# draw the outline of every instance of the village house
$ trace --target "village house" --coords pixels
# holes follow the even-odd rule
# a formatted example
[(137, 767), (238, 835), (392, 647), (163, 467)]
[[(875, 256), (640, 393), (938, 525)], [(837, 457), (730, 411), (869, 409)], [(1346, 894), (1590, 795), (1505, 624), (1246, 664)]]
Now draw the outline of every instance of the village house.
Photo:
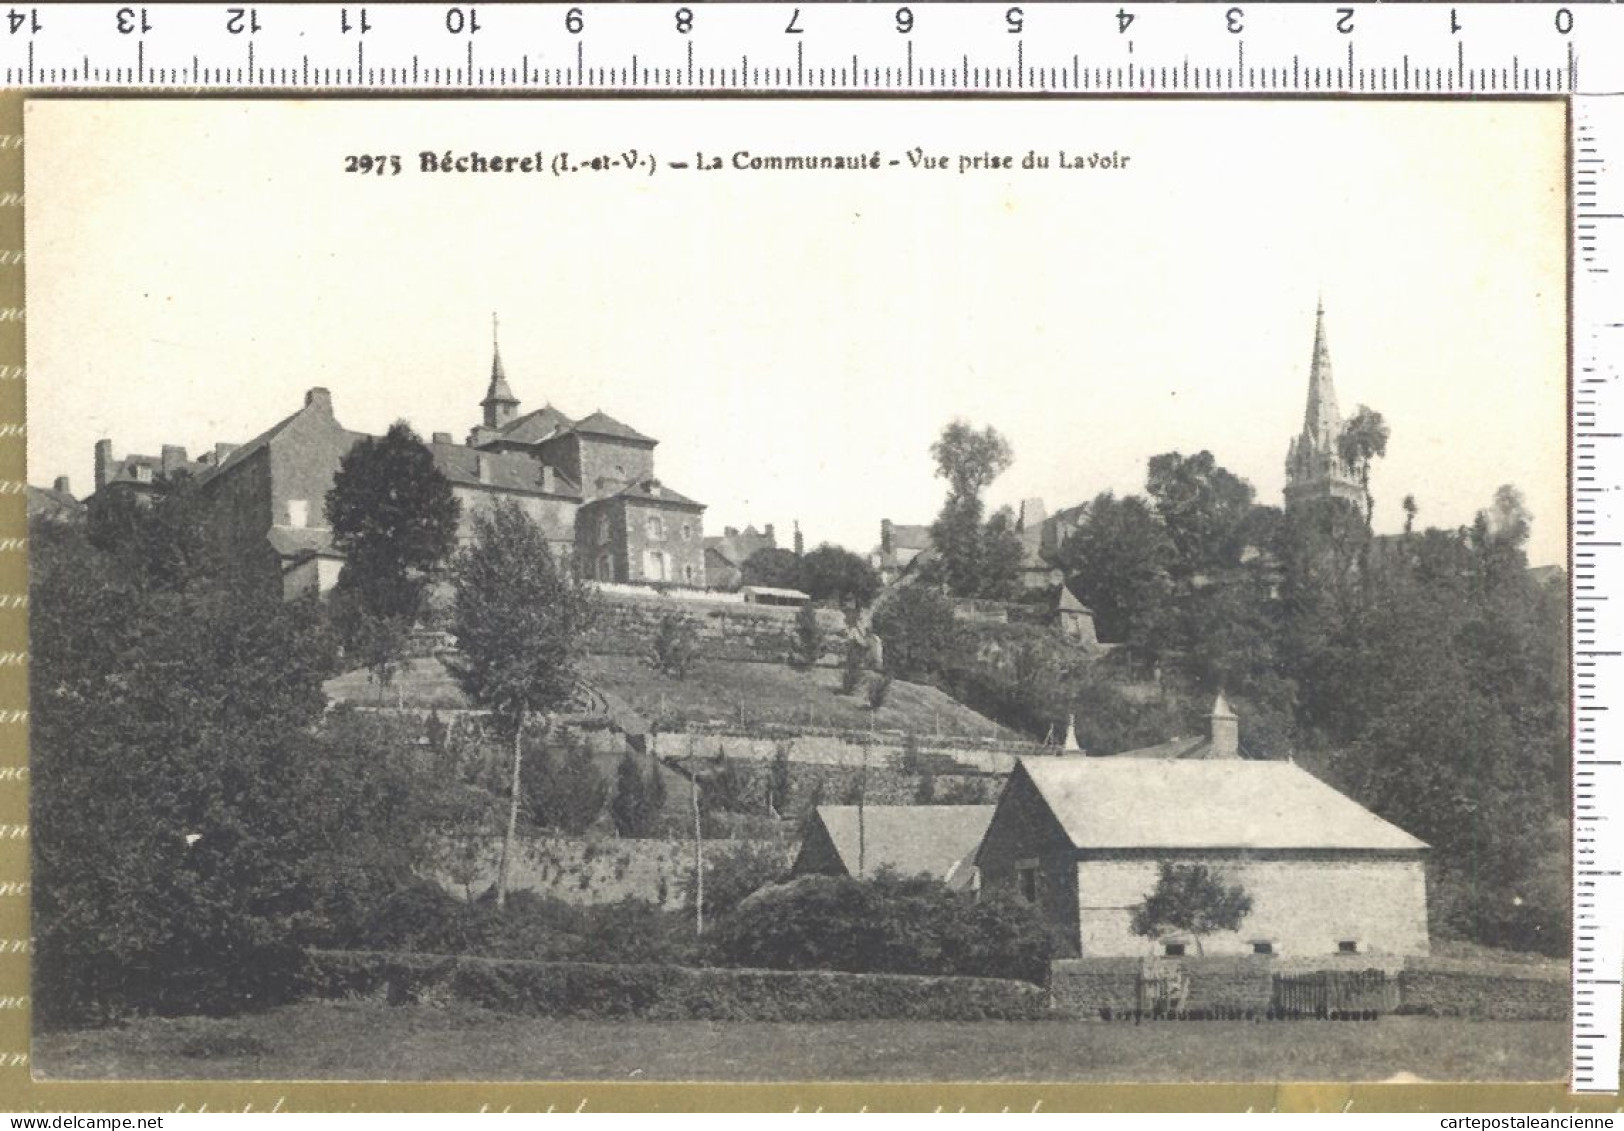
[(979, 885), (973, 858), (995, 809), (989, 805), (819, 806), (805, 824), (801, 846), (792, 868), (794, 876), (818, 874), (863, 878), (887, 869), (901, 876), (930, 875), (957, 890), (972, 890)]
[[(984, 891), (1009, 891), (1040, 906), (1072, 956), (1144, 957), (1195, 953), (1303, 956), (1367, 954), (1397, 956), (1426, 954), (1428, 945), (1424, 843), (1372, 813), (1291, 762), (1240, 758), (1236, 719), (1220, 698), (1208, 740), (1134, 752), (1134, 756), (1022, 758), (1011, 773), (975, 858)], [(1237, 929), (1197, 939), (1177, 932), (1151, 939), (1133, 934), (1134, 911), (1155, 888), (1162, 863), (1207, 865), (1249, 894), (1253, 907)]]
[[(705, 586), (703, 505), (671, 489), (655, 476), (653, 451), (658, 442), (600, 411), (576, 421), (549, 405), (523, 415), (506, 377), (499, 349), (493, 346), (491, 373), (480, 420), (461, 445), (448, 433), (434, 433), (427, 446), (461, 506), (460, 541), (471, 538), (475, 515), (501, 497), (514, 501), (542, 527), (560, 563), (593, 580), (637, 584), (667, 583), (696, 588)], [(200, 501), (212, 511), (214, 528), (228, 555), (262, 573), (288, 597), (331, 589), (342, 567), (325, 514), (325, 499), (342, 459), (364, 436), (338, 423), (329, 390), (312, 388), (300, 409), (242, 445), (220, 444), (196, 462), (188, 459), (184, 447), (164, 446), (163, 455), (114, 457), (109, 439), (96, 443), (96, 493), (126, 491), (146, 499), (163, 489), (163, 481), (184, 472), (197, 482)]]

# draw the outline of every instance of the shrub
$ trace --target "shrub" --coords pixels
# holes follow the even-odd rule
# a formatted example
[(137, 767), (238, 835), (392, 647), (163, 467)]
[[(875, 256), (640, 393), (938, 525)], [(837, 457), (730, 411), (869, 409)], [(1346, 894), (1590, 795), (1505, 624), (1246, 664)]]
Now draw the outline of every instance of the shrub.
[(998, 979), (864, 975), (818, 971), (698, 969), (666, 964), (503, 961), (433, 955), (317, 951), (306, 955), (301, 985), (309, 996), (329, 997), (386, 995), (392, 1004), (450, 998), (495, 1010), (532, 1016), (783, 1021), (820, 1021), (883, 1018), (923, 1020), (1034, 1020), (1047, 1015), (1047, 994), (1033, 986)]
[(579, 835), (592, 825), (603, 812), (609, 799), (610, 786), (594, 763), (591, 753), (580, 739), (567, 730), (555, 727), (541, 740), (526, 740), (532, 747), (531, 755), (526, 759), (522, 784), (522, 794), (526, 813), (537, 826), (557, 829), (571, 835)]
[(699, 644), (696, 629), (688, 619), (676, 613), (668, 613), (660, 620), (653, 646), (655, 667), (664, 673), (678, 679), (684, 679), (699, 656)]
[[(772, 842), (744, 840), (725, 847), (718, 845), (707, 852), (705, 862), (704, 911), (708, 921), (720, 919), (736, 908), (740, 902), (755, 892), (786, 877), (789, 863), (783, 846)], [(684, 889), (688, 906), (692, 907), (695, 897), (695, 880), (690, 868), (685, 872)]]
[(867, 698), (869, 705), (872, 709), (877, 710), (885, 705), (893, 682), (893, 676), (888, 673), (883, 673), (869, 685)]
[(865, 659), (864, 649), (856, 643), (849, 643), (846, 648), (841, 674), (840, 688), (842, 693), (848, 695), (854, 694), (863, 682)]
[(823, 654), (823, 636), (821, 627), (818, 621), (816, 608), (809, 603), (801, 606), (796, 614), (790, 659), (791, 666), (803, 670), (813, 667)]
[(1035, 909), (1023, 902), (994, 897), (977, 900), (972, 894), (953, 891), (931, 877), (901, 878), (883, 873), (870, 880), (812, 875), (761, 891), (743, 901), (711, 937), (711, 948), (722, 962), (740, 966), (1016, 978), (1041, 984), (1046, 981), (1053, 943), (1047, 927)]

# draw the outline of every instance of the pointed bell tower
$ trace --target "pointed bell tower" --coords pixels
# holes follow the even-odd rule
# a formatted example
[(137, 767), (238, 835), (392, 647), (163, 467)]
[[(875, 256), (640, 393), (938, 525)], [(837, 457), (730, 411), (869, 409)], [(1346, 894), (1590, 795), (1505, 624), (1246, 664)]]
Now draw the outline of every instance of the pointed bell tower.
[(1325, 310), (1321, 300), (1316, 309), (1314, 342), (1310, 368), (1308, 392), (1302, 430), (1291, 442), (1286, 463), (1285, 503), (1289, 507), (1317, 498), (1342, 498), (1362, 507), (1363, 492), (1355, 475), (1340, 456), (1338, 445), (1343, 426), (1337, 400), (1325, 326)]
[(517, 417), (519, 402), (508, 385), (500, 355), (498, 336), (499, 324), (497, 316), (494, 312), (492, 316), (493, 336), (493, 351), (491, 376), (487, 392), (481, 403), (483, 411), (483, 427), (490, 429), (500, 429)]

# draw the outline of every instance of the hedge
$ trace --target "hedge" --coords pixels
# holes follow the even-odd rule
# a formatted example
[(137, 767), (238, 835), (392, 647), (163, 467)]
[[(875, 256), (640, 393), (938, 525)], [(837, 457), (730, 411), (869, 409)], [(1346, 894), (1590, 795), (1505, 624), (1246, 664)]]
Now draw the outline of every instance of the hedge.
[(948, 1020), (1030, 1020), (1049, 1016), (1048, 993), (1034, 985), (1003, 979), (694, 967), (653, 964), (550, 963), (455, 956), (353, 951), (308, 951), (300, 982), (305, 997), (386, 996), (391, 1003), (402, 1004), (445, 997), (499, 1011), (546, 1017), (637, 1018), (655, 1020), (822, 1021), (864, 1019)]

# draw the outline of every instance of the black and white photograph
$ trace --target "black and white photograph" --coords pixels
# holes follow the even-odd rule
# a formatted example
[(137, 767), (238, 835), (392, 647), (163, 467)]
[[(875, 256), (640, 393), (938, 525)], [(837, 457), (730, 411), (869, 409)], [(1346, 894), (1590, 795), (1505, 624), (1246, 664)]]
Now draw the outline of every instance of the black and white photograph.
[(287, 100), (35, 98), (25, 109), (33, 1074), (41, 1080), (1265, 1083), (1567, 1080), (1572, 932), (1567, 107), (1562, 101), (930, 99), (850, 99)]

